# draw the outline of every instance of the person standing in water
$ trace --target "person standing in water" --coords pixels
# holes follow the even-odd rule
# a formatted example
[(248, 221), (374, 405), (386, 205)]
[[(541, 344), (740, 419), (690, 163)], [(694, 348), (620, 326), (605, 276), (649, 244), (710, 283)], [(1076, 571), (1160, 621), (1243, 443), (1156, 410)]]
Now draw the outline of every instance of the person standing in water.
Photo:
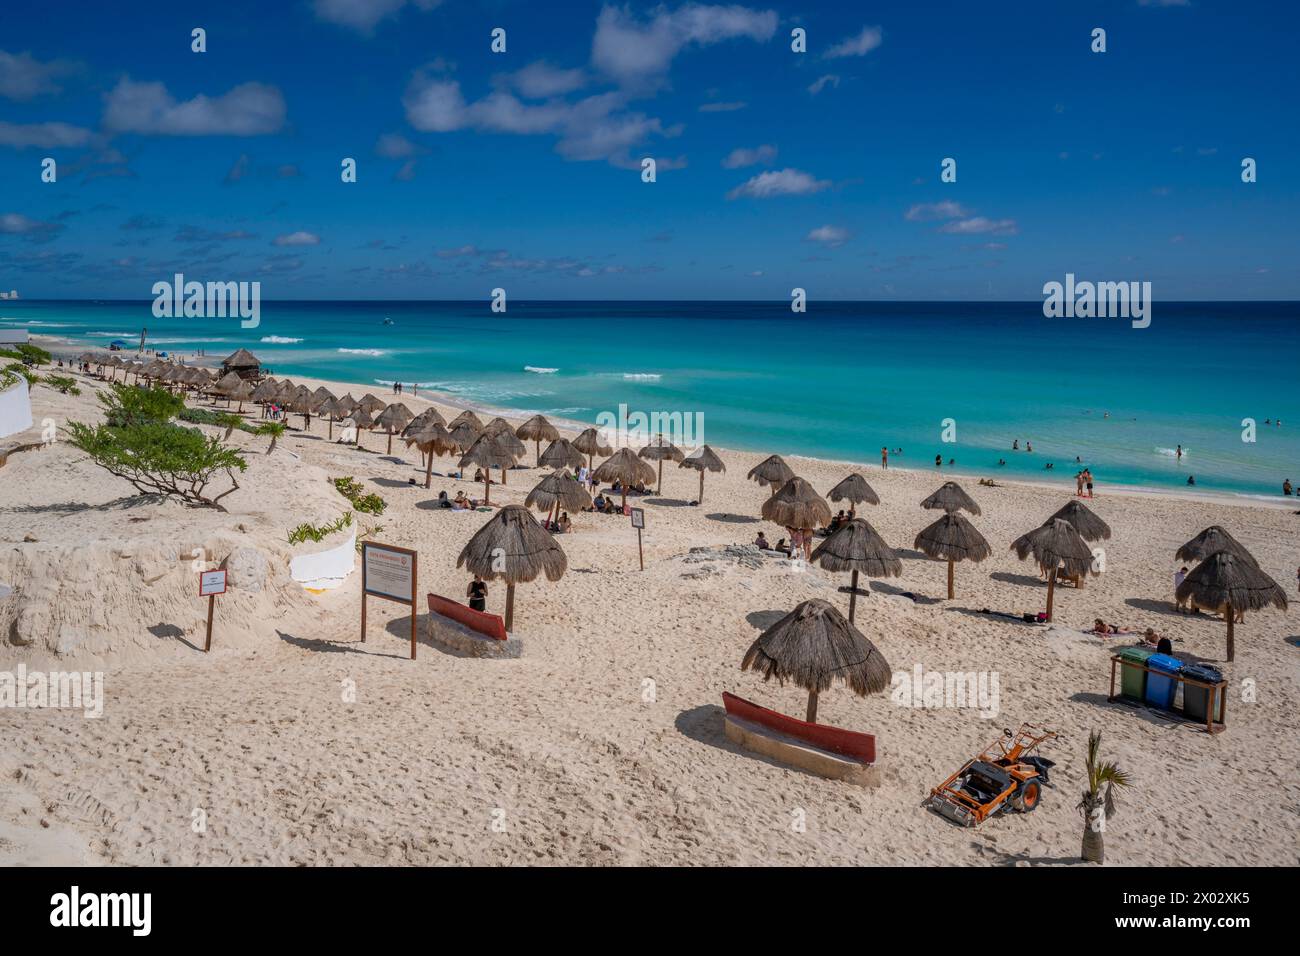
[(882, 469), (888, 469), (888, 448), (882, 445), (881, 452), (881, 457)]
[(1183, 455), (1181, 444), (1176, 446), (1176, 460), (1180, 461)]

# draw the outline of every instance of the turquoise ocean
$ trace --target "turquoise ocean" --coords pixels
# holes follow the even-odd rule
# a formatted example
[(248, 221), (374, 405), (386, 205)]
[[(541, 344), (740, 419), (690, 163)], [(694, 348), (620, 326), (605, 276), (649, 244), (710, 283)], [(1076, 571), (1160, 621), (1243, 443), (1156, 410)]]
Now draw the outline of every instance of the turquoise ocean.
[[(1155, 303), (1150, 328), (1136, 330), (1124, 319), (1045, 319), (1040, 302), (974, 303), (810, 303), (806, 313), (794, 314), (784, 302), (510, 302), (507, 313), (491, 313), (487, 302), (263, 302), (259, 327), (244, 330), (237, 319), (158, 319), (151, 301), (0, 301), (0, 328), (22, 327), (73, 345), (100, 348), (121, 339), (133, 352), (145, 328), (147, 346), (186, 359), (200, 349), (217, 359), (242, 346), (254, 352), (278, 376), (311, 376), (351, 382), (384, 398), (395, 379), (445, 393), (454, 401), (518, 416), (535, 413), (589, 423), (625, 404), (629, 412), (702, 414), (704, 440), (715, 446), (878, 464), (880, 446), (901, 450), (892, 464), (933, 470), (935, 454), (956, 474), (1030, 478), (1072, 485), (1081, 461), (1106, 483), (1185, 491), (1191, 475), (1198, 490), (1280, 498), (1283, 479), (1300, 480), (1300, 328), (1300, 303)], [(1255, 441), (1243, 441), (1243, 419), (1256, 420)]]

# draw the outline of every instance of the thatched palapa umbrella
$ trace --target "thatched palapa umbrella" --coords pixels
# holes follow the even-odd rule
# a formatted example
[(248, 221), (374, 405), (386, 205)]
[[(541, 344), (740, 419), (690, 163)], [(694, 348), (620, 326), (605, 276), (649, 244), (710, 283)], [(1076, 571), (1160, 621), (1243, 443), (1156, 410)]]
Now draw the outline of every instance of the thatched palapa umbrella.
[(460, 459), (458, 466), (462, 469), (469, 465), (475, 465), (482, 470), (485, 487), (484, 505), (490, 503), (491, 468), (500, 468), (503, 475), (506, 469), (513, 466), (516, 461), (515, 456), (501, 440), (501, 436), (484, 433), (477, 438)]
[(660, 432), (655, 443), (644, 447), (638, 452), (638, 456), (643, 459), (658, 462), (658, 476), (657, 493), (662, 495), (663, 461), (670, 460), (680, 463), (684, 460), (685, 454), (672, 443), (664, 441)]
[(253, 391), (252, 387), (248, 381), (241, 379), (235, 386), (228, 391), (227, 398), (238, 402), (237, 414), (242, 413), (242, 405), (244, 401), (251, 400)]
[(1059, 571), (1064, 571), (1067, 576), (1080, 577), (1088, 571), (1093, 561), (1092, 552), (1072, 525), (1064, 519), (1054, 518), (1038, 528), (1018, 538), (1010, 547), (1022, 561), (1032, 555), (1040, 568), (1048, 577), (1048, 590), (1046, 610), (1046, 620), (1050, 623), (1052, 619), (1055, 582)]
[(426, 478), (424, 488), (431, 487), (431, 476), (432, 460), (435, 454), (439, 455), (457, 451), (457, 446), (443, 425), (432, 418), (421, 420), (417, 417), (403, 430), (402, 435), (408, 446), (415, 444), (426, 458)]
[(372, 417), (366, 409), (359, 405), (349, 413), (346, 419), (354, 426), (354, 446), (361, 450), (360, 437), (362, 430), (373, 427), (374, 422)]
[(386, 407), (375, 419), (375, 426), (384, 429), (388, 437), (387, 449), (386, 454), (392, 455), (392, 437), (395, 432), (401, 432), (415, 417), (403, 403), (393, 403)]
[(268, 377), (259, 383), (253, 391), (252, 400), (262, 405), (264, 418), (266, 414), (266, 406), (277, 398), (279, 387), (278, 383), (272, 378)]
[(854, 620), (859, 574), (863, 574), (870, 578), (899, 577), (903, 570), (902, 562), (871, 525), (862, 518), (854, 518), (845, 523), (817, 547), (811, 555), (811, 560), (832, 573), (851, 572), (849, 611), (849, 622)]
[(784, 461), (780, 455), (773, 454), (761, 462), (749, 471), (747, 478), (770, 488), (770, 494), (774, 495), (789, 481), (796, 476), (793, 471)]
[[(483, 433), (492, 435), (502, 447), (506, 448), (515, 459), (515, 463), (526, 454), (526, 447), (515, 434), (513, 426), (506, 419), (498, 417), (487, 424), (483, 429)], [(507, 484), (507, 474), (503, 469), (501, 479), (503, 485)]]
[(947, 596), (949, 600), (955, 598), (954, 583), (954, 562), (966, 560), (978, 562), (990, 557), (993, 549), (972, 523), (957, 511), (945, 512), (940, 519), (921, 531), (915, 539), (914, 547), (932, 558), (948, 561)]
[[(234, 372), (229, 372), (214, 384), (211, 390), (229, 401), (232, 393), (243, 384), (243, 380)], [(152, 362), (141, 374), (152, 375), (149, 370), (152, 366)]]
[(630, 448), (621, 448), (593, 472), (592, 477), (593, 481), (612, 484), (616, 481), (620, 484), (622, 496), (622, 507), (626, 508), (628, 486), (632, 484), (639, 483), (647, 484), (654, 481), (655, 475), (654, 469), (635, 455)]
[(373, 417), (383, 410), (387, 406), (385, 402), (368, 392), (357, 402)]
[(468, 450), (483, 433), (482, 429), (477, 427), (471, 421), (460, 421), (459, 423), (453, 422), (449, 427), (449, 433), (459, 449), (463, 451)]
[(490, 518), (480, 530), (476, 532), (459, 555), (457, 565), (486, 580), (504, 580), (507, 584), (505, 626), (508, 632), (513, 626), (514, 593), (516, 584), (531, 581), (544, 574), (549, 581), (558, 581), (567, 568), (567, 560), (562, 549), (549, 532), (544, 529), (524, 506), (508, 504)]
[(859, 696), (885, 692), (892, 680), (891, 670), (880, 651), (862, 633), (828, 602), (814, 599), (802, 603), (762, 633), (748, 650), (742, 661), (742, 669), (755, 669), (767, 680), (774, 676), (781, 685), (788, 680), (809, 692), (806, 721), (816, 723), (819, 694), (830, 688), (834, 680), (842, 680)]
[(551, 443), (560, 438), (558, 430), (542, 415), (538, 414), (527, 420), (516, 429), (515, 433), (518, 438), (525, 441), (532, 439), (535, 443), (535, 451), (537, 467), (541, 467), (541, 461), (540, 440), (546, 440)]
[(1203, 561), (1215, 553), (1226, 550), (1242, 557), (1258, 567), (1257, 561), (1248, 549), (1223, 528), (1217, 525), (1208, 527), (1182, 546), (1176, 553), (1175, 558), (1189, 563)]
[(555, 469), (571, 469), (575, 472), (587, 462), (585, 456), (575, 448), (567, 439), (557, 438), (551, 442), (538, 459), (539, 466)]
[(832, 502), (838, 502), (842, 500), (848, 500), (852, 507), (864, 502), (873, 505), (878, 505), (880, 501), (879, 497), (860, 473), (852, 473), (831, 489), (827, 496)]
[(1237, 614), (1249, 610), (1260, 610), (1270, 606), (1286, 611), (1288, 605), (1284, 592), (1274, 580), (1249, 559), (1233, 551), (1225, 549), (1212, 554), (1190, 572), (1182, 584), (1177, 588), (1176, 597), (1181, 602), (1192, 601), (1199, 607), (1221, 611), (1226, 619), (1227, 661), (1232, 662), (1235, 656), (1234, 623)]
[(1073, 499), (1051, 516), (1049, 521), (1059, 518), (1065, 520), (1071, 524), (1085, 542), (1093, 542), (1111, 538), (1111, 528), (1084, 504), (1076, 499)]
[(592, 506), (593, 500), (585, 487), (570, 474), (563, 470), (557, 470), (542, 479), (525, 498), (525, 506), (547, 512), (548, 527), (554, 510), (557, 516), (561, 509), (576, 512), (582, 511)]
[(452, 431), (463, 422), (467, 422), (471, 424), (477, 433), (481, 433), (485, 427), (483, 422), (471, 411), (467, 409), (463, 411), (447, 425), (449, 431)]
[(594, 459), (594, 455), (599, 454), (605, 456), (612, 454), (613, 450), (611, 446), (603, 443), (598, 430), (593, 427), (585, 430), (572, 441), (573, 446), (588, 457), (587, 466), (591, 469)]
[(940, 509), (951, 512), (963, 509), (975, 515), (981, 515), (981, 510), (978, 504), (954, 481), (948, 481), (922, 502), (921, 507), (927, 509)]
[(700, 474), (700, 486), (698, 503), (703, 504), (704, 478), (705, 471), (725, 472), (725, 465), (717, 454), (705, 443), (684, 457), (679, 464), (679, 468), (692, 468), (698, 470)]
[(830, 509), (824, 500), (807, 481), (796, 476), (791, 478), (773, 495), (764, 502), (761, 508), (762, 517), (784, 527), (801, 530), (805, 535), (805, 549), (810, 543), (812, 530), (827, 524), (831, 521)]

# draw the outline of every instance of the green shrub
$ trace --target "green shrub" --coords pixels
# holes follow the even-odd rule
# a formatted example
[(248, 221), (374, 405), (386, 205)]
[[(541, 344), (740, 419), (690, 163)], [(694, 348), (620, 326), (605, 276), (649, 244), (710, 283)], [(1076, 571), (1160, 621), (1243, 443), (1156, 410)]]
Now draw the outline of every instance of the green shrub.
[[(91, 426), (78, 422), (69, 422), (70, 443), (90, 456), (93, 461), (111, 473), (130, 482), (140, 494), (159, 494), (180, 499), (188, 503), (225, 510), (219, 503), (222, 498), (239, 488), (234, 471), (244, 471), (248, 465), (238, 453), (222, 445), (218, 438), (205, 436), (197, 430), (162, 422), (151, 422), (121, 426)], [(231, 488), (214, 497), (207, 493), (207, 485), (219, 472), (225, 472), (231, 483)]]
[(110, 426), (119, 428), (148, 424), (164, 424), (177, 417), (185, 410), (184, 399), (158, 386), (146, 388), (120, 383), (110, 385), (110, 392), (100, 393), (100, 401), (104, 408), (107, 421)]
[(332, 523), (320, 526), (316, 526), (306, 523), (300, 525), (289, 533), (288, 540), (291, 545), (296, 545), (308, 540), (319, 542), (330, 535), (350, 526), (352, 522), (352, 512), (345, 512), (341, 518)]
[(64, 394), (71, 394), (78, 397), (81, 393), (80, 388), (76, 386), (76, 381), (73, 377), (55, 375), (51, 374), (46, 376), (43, 380), (44, 384)]
[(270, 436), (271, 440), (267, 450), (267, 454), (273, 452), (279, 439), (285, 434), (287, 427), (283, 422), (268, 421), (251, 428), (247, 424), (240, 426), (255, 435), (264, 436)]
[(334, 479), (333, 483), (338, 491), (351, 502), (356, 510), (363, 513), (378, 515), (382, 514), (386, 508), (386, 503), (379, 495), (372, 493), (365, 493), (365, 487), (350, 476)]
[(29, 388), (35, 385), (39, 377), (26, 366), (18, 362), (14, 362), (4, 366), (3, 371), (11, 379), (15, 382), (17, 377), (23, 378), (27, 383)]
[(14, 359), (24, 363), (38, 365), (46, 365), (52, 363), (52, 356), (48, 351), (29, 343), (21, 343), (0, 350), (0, 357)]

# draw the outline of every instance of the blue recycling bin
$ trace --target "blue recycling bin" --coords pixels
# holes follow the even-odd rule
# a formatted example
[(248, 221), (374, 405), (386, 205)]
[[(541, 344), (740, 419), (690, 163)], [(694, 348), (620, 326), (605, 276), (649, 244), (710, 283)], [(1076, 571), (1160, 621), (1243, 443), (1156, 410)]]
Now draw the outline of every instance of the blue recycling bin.
[[(1207, 721), (1210, 710), (1210, 702), (1212, 695), (1215, 702), (1213, 721), (1222, 723), (1223, 713), (1223, 693), (1216, 694), (1209, 689), (1184, 683), (1184, 698), (1183, 711), (1186, 716), (1199, 721)], [(1182, 676), (1209, 684), (1217, 684), (1223, 680), (1222, 672), (1209, 665), (1193, 663), (1183, 667)]]
[(1168, 710), (1173, 708), (1178, 682), (1175, 678), (1183, 669), (1184, 663), (1172, 656), (1161, 654), (1152, 654), (1145, 663), (1150, 670), (1147, 676), (1146, 694), (1145, 698), (1148, 703), (1160, 708)]

